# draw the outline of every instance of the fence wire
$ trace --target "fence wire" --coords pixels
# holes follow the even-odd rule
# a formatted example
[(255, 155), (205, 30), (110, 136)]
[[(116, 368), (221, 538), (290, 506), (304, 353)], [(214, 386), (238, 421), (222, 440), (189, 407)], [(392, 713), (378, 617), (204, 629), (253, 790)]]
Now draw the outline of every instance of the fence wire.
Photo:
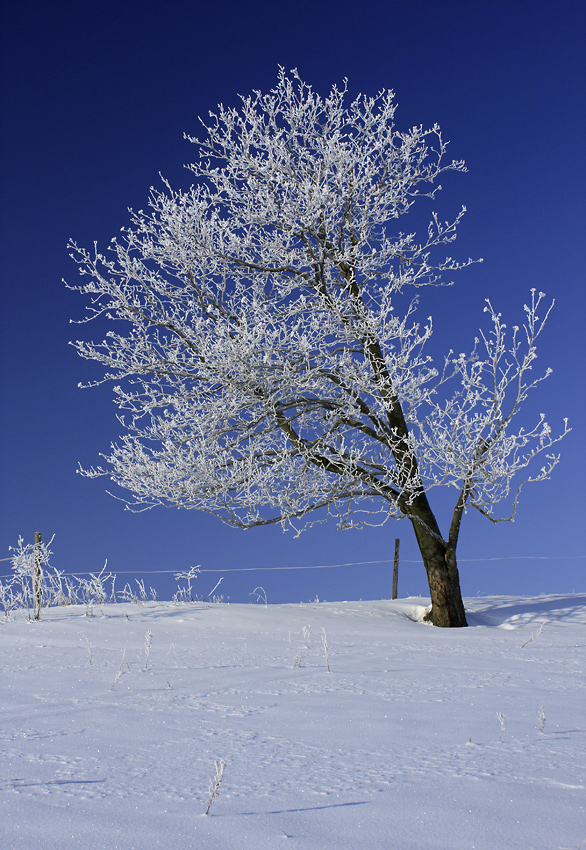
[[(197, 567), (199, 573), (223, 573), (269, 571), (282, 571), (328, 569), (336, 569), (351, 566), (367, 566), (393, 563), (393, 558), (388, 559), (353, 562), (348, 562), (336, 564), (277, 566), (263, 566), (232, 568), (216, 568), (212, 569)], [(586, 555), (545, 556), (522, 555), (518, 556), (501, 556), (485, 558), (458, 558), (458, 565), (465, 563), (475, 563), (520, 560), (555, 560), (586, 559)], [(182, 572), (181, 568), (160, 570), (117, 570), (116, 575), (151, 575), (178, 574)], [(61, 576), (75, 576), (100, 574), (98, 569), (84, 571), (66, 572), (59, 571)], [(400, 563), (422, 564), (422, 559), (413, 559), (401, 558)], [(0, 561), (11, 561), (13, 558), (2, 558)]]

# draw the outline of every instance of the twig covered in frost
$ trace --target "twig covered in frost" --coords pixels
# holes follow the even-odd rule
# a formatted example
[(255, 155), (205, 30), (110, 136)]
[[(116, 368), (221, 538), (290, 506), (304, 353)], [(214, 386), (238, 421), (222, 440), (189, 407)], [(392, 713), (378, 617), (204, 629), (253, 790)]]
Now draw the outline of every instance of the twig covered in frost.
[(148, 598), (147, 595), (144, 579), (138, 580), (140, 579), (135, 579), (136, 583), (138, 587), (138, 594), (141, 602), (146, 602)]
[(85, 636), (85, 640), (87, 645), (88, 659), (90, 665), (94, 664), (93, 663), (93, 658), (91, 644), (87, 636)]
[(500, 723), (500, 727), (499, 742), (503, 741), (502, 740), (503, 735), (505, 732), (505, 716), (503, 713), (497, 712), (497, 719), (498, 719)]
[(138, 603), (139, 601), (138, 597), (132, 589), (131, 584), (127, 582), (120, 595), (123, 602), (132, 603)]
[(147, 630), (145, 637), (145, 660), (143, 670), (146, 670), (148, 666), (151, 647), (152, 645), (152, 638), (153, 636), (151, 631)]
[[(97, 604), (104, 604), (110, 601), (115, 601), (115, 594), (114, 587), (116, 576), (109, 572), (106, 572), (107, 566), (107, 558), (102, 569), (98, 574), (90, 573), (89, 579), (85, 579), (81, 577), (77, 577), (78, 588), (78, 592), (83, 601), (86, 605)], [(109, 590), (105, 587), (107, 582), (112, 583)]]
[(529, 639), (522, 644), (521, 648), (523, 648), (533, 641), (542, 634), (544, 626), (543, 622), (536, 633), (532, 633)]
[[(222, 582), (223, 581), (223, 577), (221, 577), (210, 593), (205, 597), (203, 601), (207, 601), (212, 595)], [(214, 601), (214, 599), (211, 600)]]
[(122, 658), (120, 664), (119, 670), (117, 672), (113, 683), (110, 690), (114, 690), (124, 672), (123, 666), (125, 659), (126, 647), (123, 652)]
[(209, 794), (205, 814), (208, 815), (213, 802), (217, 798), (227, 762), (223, 759), (215, 760), (215, 776), (213, 780), (210, 780), (208, 792)]
[(329, 659), (329, 653), (327, 637), (325, 627), (322, 627), (321, 634), (322, 647), (324, 656), (325, 663), (327, 668), (327, 671), (330, 672)]
[(248, 595), (255, 596), (257, 602), (262, 603), (268, 606), (267, 594), (263, 587), (259, 586), (254, 589), (255, 590)]
[(0, 581), (0, 603), (4, 610), (5, 617), (8, 621), (11, 610), (20, 608), (25, 606), (22, 587), (15, 577), (7, 577), (4, 582)]
[(546, 717), (545, 707), (542, 705), (539, 710), (538, 715), (537, 722), (539, 730), (542, 734), (544, 732), (544, 728)]
[(178, 583), (182, 581), (186, 583), (185, 588), (178, 584), (178, 590), (172, 599), (176, 602), (182, 601), (193, 602), (194, 600), (192, 592), (192, 582), (198, 575), (200, 571), (199, 565), (190, 568), (186, 571), (175, 573), (174, 578)]

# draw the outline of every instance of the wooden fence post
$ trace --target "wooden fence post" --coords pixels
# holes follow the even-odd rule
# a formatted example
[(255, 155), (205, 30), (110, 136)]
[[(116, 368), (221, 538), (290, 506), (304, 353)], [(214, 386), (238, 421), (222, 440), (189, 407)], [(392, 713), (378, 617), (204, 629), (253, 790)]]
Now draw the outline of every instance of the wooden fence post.
[(42, 599), (42, 541), (40, 532), (35, 532), (34, 555), (34, 561), (32, 579), (33, 593), (34, 619), (40, 619), (41, 615)]
[(399, 545), (400, 541), (399, 538), (395, 538), (394, 565), (393, 572), (392, 595), (392, 600), (397, 599), (398, 583), (399, 554)]

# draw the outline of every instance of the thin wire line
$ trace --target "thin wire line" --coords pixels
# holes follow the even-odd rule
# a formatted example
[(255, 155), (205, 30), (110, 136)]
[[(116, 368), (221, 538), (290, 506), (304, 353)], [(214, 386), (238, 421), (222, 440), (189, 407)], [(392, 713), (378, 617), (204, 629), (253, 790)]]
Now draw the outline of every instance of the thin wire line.
[[(225, 573), (251, 571), (279, 571), (292, 570), (333, 569), (349, 566), (356, 566), (391, 563), (393, 559), (388, 559), (345, 563), (330, 565), (259, 567), (214, 569), (197, 568), (200, 573)], [(458, 559), (458, 564), (464, 563), (521, 560), (540, 560), (585, 559), (586, 555), (566, 556), (528, 556), (502, 556), (486, 558), (468, 558)], [(129, 575), (178, 574), (183, 572), (177, 568), (172, 570), (118, 570), (115, 575)], [(99, 574), (97, 570), (60, 573), (64, 576), (93, 575)], [(422, 563), (422, 559), (401, 559), (400, 563), (407, 563), (418, 564)], [(4, 561), (13, 559), (0, 559)]]

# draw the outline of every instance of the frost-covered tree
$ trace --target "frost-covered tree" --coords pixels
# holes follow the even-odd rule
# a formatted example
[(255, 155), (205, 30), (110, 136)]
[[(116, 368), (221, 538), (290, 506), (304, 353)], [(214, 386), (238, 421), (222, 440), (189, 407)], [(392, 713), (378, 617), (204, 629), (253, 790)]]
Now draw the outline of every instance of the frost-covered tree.
[[(418, 297), (404, 298), (407, 292), (451, 282), (445, 276), (471, 263), (444, 256), (465, 210), (446, 223), (434, 211), (421, 237), (402, 229), (400, 221), (420, 198), (435, 199), (443, 171), (465, 171), (463, 162), (446, 160), (446, 146), (438, 126), (400, 131), (394, 125), (395, 103), (390, 91), (348, 102), (346, 85), (321, 98), (293, 72), (289, 76), (281, 69), (276, 87), (267, 94), (255, 92), (234, 109), (221, 106), (207, 120), (202, 139), (190, 138), (200, 154), (190, 169), (194, 179), (189, 191), (174, 191), (165, 180), (161, 191), (151, 190), (149, 211), (138, 211), (106, 255), (71, 245), (84, 279), (74, 288), (90, 297), (86, 321), (103, 318), (113, 324), (102, 342), (76, 341), (78, 353), (105, 366), (104, 380), (113, 381), (124, 434), (104, 457), (109, 467), (85, 470), (88, 476), (106, 475), (132, 494), (128, 503), (134, 511), (164, 504), (206, 511), (242, 528), (277, 522), (299, 528), (334, 513), (341, 528), (381, 523), (392, 517), (411, 521), (427, 573), (432, 601), (430, 620), (438, 626), (466, 626), (455, 558), (462, 517), (471, 506), (496, 522), (495, 506), (508, 500), (507, 519), (513, 516), (522, 482), (546, 479), (558, 458), (549, 451), (556, 440), (543, 416), (527, 430), (515, 421), (528, 392), (546, 376), (534, 377), (535, 345), (549, 310), (539, 319), (544, 295), (533, 292), (523, 327), (509, 330), (489, 303), (490, 326), (469, 355), (449, 353), (438, 369), (423, 348), (433, 332), (431, 319), (415, 321)], [(455, 505), (447, 537), (441, 533), (427, 496), (434, 487), (453, 488)], [(539, 453), (546, 453), (544, 465), (532, 474), (525, 469)]]

